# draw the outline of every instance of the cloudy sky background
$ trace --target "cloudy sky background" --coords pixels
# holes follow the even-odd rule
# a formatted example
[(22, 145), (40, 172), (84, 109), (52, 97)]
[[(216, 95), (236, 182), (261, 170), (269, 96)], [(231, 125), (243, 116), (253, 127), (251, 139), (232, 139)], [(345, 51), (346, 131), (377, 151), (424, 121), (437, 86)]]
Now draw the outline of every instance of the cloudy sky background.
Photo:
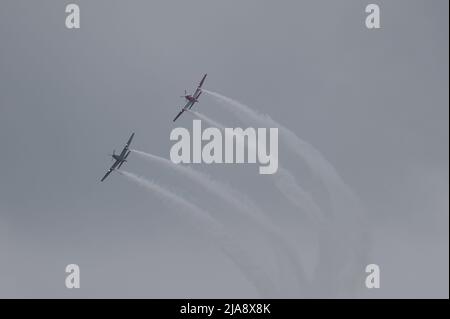
[[(173, 118), (183, 101), (179, 97), (185, 89), (191, 90), (204, 72), (209, 74), (205, 87), (243, 102), (283, 124), (321, 151), (363, 203), (367, 230), (372, 238), (367, 246), (368, 261), (381, 266), (381, 289), (365, 290), (363, 281), (354, 289), (346, 282), (330, 288), (324, 279), (309, 291), (293, 292), (280, 281), (271, 297), (337, 296), (382, 297), (448, 297), (448, 153), (448, 1), (380, 1), (382, 29), (365, 29), (365, 1), (203, 1), (75, 1), (81, 7), (81, 30), (65, 29), (65, 2), (53, 0), (38, 1), (7, 0), (0, 3), (0, 228), (0, 297), (236, 297), (258, 297), (258, 292), (245, 276), (189, 218), (181, 218), (154, 195), (114, 173), (105, 183), (98, 182), (111, 163), (107, 154), (122, 147), (131, 132), (136, 132), (134, 147), (168, 158)], [(318, 244), (314, 226), (274, 188), (268, 177), (259, 175), (255, 165), (199, 165), (195, 167), (240, 190), (264, 208), (271, 220), (287, 234), (301, 256), (308, 277), (323, 266), (331, 275), (343, 265), (318, 265), (317, 257)], [(276, 281), (280, 278), (270, 242), (254, 224), (239, 219), (227, 206), (219, 203), (190, 181), (132, 154), (125, 169), (152, 179), (213, 212), (242, 245), (250, 247), (252, 258)], [(296, 175), (297, 182), (310, 192), (325, 211), (328, 206), (326, 193), (315, 175), (280, 144), (280, 161)], [(246, 126), (205, 94), (196, 109), (230, 127)], [(81, 290), (65, 289), (65, 265), (76, 262), (81, 268)], [(358, 231), (344, 211), (335, 235)], [(191, 115), (181, 117), (176, 126), (192, 127)], [(364, 275), (364, 265), (353, 264), (351, 269)]]

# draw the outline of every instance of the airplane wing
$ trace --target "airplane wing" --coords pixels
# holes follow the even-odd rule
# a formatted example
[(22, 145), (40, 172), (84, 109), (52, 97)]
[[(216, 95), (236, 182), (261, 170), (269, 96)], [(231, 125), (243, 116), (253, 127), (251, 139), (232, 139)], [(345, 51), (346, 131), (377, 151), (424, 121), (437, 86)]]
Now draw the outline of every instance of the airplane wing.
[(129, 149), (129, 147), (135, 134), (136, 133), (132, 133), (132, 134), (124, 147), (120, 155), (120, 157), (124, 157), (126, 153)]
[[(197, 101), (198, 99), (201, 94), (202, 93), (201, 88), (206, 78), (207, 74), (205, 74), (199, 84), (194, 94), (193, 95), (193, 96)], [(193, 105), (192, 105), (188, 108), (191, 109)]]
[(119, 162), (119, 161), (116, 160), (114, 163), (104, 176), (101, 180), (102, 183), (107, 177), (108, 177), (111, 172), (115, 170)]
[(184, 112), (185, 111), (192, 108), (192, 107), (194, 103), (195, 102), (188, 101), (186, 104), (177, 115), (173, 120), (174, 123)]
[(198, 86), (198, 89), (202, 89), (201, 88), (206, 78), (207, 74), (205, 74), (200, 82)]
[(177, 115), (173, 120), (174, 123), (181, 115), (182, 114), (184, 113), (185, 109), (184, 107)]

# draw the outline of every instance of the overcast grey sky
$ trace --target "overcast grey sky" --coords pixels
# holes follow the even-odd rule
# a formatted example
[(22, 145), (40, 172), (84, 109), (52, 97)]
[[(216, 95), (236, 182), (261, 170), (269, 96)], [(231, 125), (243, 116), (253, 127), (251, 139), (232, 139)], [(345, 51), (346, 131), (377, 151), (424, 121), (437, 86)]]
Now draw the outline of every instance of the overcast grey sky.
[[(0, 3), (0, 241), (0, 297), (236, 297), (258, 297), (257, 289), (207, 234), (199, 231), (189, 218), (182, 218), (157, 197), (115, 173), (104, 183), (98, 182), (111, 163), (108, 154), (121, 148), (132, 131), (136, 132), (134, 148), (169, 158), (170, 145), (169, 134), (175, 126), (193, 126), (189, 113), (174, 124), (172, 120), (183, 102), (178, 96), (194, 87), (203, 73), (209, 73), (204, 87), (240, 101), (280, 122), (321, 152), (361, 200), (365, 231), (371, 239), (363, 244), (356, 238), (355, 247), (339, 247), (340, 239), (358, 232), (358, 226), (344, 211), (329, 226), (337, 247), (327, 247), (343, 255), (327, 264), (317, 256), (321, 244), (315, 227), (276, 190), (268, 176), (259, 175), (255, 166), (195, 165), (202, 171), (231, 186), (263, 207), (272, 222), (286, 233), (300, 256), (309, 279), (324, 271), (332, 277), (312, 280), (312, 287), (293, 293), (282, 283), (268, 238), (250, 221), (241, 221), (232, 209), (209, 195), (191, 181), (132, 154), (124, 168), (168, 187), (216, 216), (244, 247), (250, 247), (249, 256), (274, 278), (280, 291), (274, 291), (271, 297), (339, 296), (378, 297), (448, 297), (448, 206), (449, 164), (448, 81), (448, 1), (377, 1), (381, 9), (381, 30), (366, 29), (364, 7), (372, 1), (266, 1), (254, 0), (212, 1), (202, 0), (180, 1), (75, 1), (81, 8), (81, 30), (68, 30), (65, 26), (65, 2), (53, 0), (31, 1), (5, 0)], [(328, 206), (328, 195), (318, 177), (280, 143), (280, 162), (295, 174), (297, 182), (305, 188), (325, 211)], [(381, 289), (367, 291), (362, 280), (365, 264), (348, 259), (346, 253), (362, 246), (367, 254), (364, 260), (381, 266)], [(230, 127), (246, 126), (205, 93), (195, 109)], [(81, 267), (81, 289), (65, 289), (65, 265), (75, 263)], [(346, 278), (333, 284), (343, 268), (355, 272), (356, 283)]]

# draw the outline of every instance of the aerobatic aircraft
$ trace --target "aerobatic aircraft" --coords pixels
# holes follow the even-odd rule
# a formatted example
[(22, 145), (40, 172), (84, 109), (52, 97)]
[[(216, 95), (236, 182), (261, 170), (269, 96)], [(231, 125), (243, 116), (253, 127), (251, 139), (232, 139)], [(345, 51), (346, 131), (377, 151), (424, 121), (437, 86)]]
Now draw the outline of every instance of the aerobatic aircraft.
[(131, 150), (129, 150), (129, 147), (133, 138), (135, 134), (133, 132), (120, 154), (115, 154), (115, 150), (114, 149), (113, 154), (110, 155), (115, 162), (113, 164), (101, 180), (102, 183), (107, 177), (108, 177), (111, 172), (117, 169), (120, 169), (124, 162), (127, 162), (127, 158), (131, 152)]
[(197, 103), (198, 103), (198, 99), (202, 93), (201, 88), (206, 78), (207, 74), (205, 74), (197, 87), (195, 91), (192, 95), (188, 95), (185, 89), (185, 94), (181, 97), (185, 99), (186, 100), (186, 104), (185, 105), (173, 120), (174, 123), (186, 110), (190, 110), (196, 102)]

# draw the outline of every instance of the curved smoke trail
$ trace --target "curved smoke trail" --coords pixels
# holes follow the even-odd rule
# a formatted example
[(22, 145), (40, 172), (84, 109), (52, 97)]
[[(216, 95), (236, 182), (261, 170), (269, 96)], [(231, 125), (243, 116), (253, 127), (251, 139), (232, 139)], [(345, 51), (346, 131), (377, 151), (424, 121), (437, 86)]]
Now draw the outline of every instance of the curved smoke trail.
[[(321, 210), (314, 201), (310, 194), (303, 189), (296, 181), (294, 176), (290, 171), (279, 164), (277, 174), (270, 175), (274, 180), (274, 184), (285, 197), (295, 206), (301, 209), (301, 211), (306, 213), (311, 220), (315, 222), (319, 222), (323, 220), (323, 214)], [(188, 111), (200, 119), (205, 121), (210, 125), (218, 128), (226, 133), (224, 125), (199, 112), (193, 111)], [(256, 151), (256, 144), (250, 143), (250, 139), (248, 144), (243, 143), (249, 148)]]
[(310, 169), (320, 177), (324, 181), (335, 208), (340, 207), (342, 198), (350, 199), (353, 204), (359, 205), (359, 201), (348, 186), (342, 179), (334, 168), (324, 157), (320, 152), (307, 142), (302, 140), (292, 131), (274, 120), (268, 115), (259, 113), (248, 106), (240, 102), (215, 92), (203, 89), (202, 91), (216, 98), (219, 102), (223, 102), (227, 105), (232, 106), (231, 110), (240, 119), (242, 114), (252, 121), (266, 127), (277, 127), (281, 133), (280, 135), (287, 146), (292, 151), (304, 160)]
[(277, 173), (273, 176), (275, 185), (284, 196), (295, 206), (299, 208), (306, 213), (310, 220), (316, 223), (320, 223), (324, 221), (324, 216), (322, 211), (310, 194), (301, 187), (296, 181), (293, 174), (288, 170), (283, 167), (279, 165)]
[(158, 195), (163, 199), (177, 206), (174, 212), (179, 212), (184, 210), (190, 213), (191, 216), (196, 219), (195, 225), (200, 226), (201, 230), (210, 233), (216, 240), (218, 245), (222, 250), (238, 267), (247, 278), (255, 286), (262, 296), (268, 297), (272, 296), (275, 291), (275, 285), (268, 277), (258, 264), (255, 264), (245, 251), (244, 252), (240, 244), (235, 242), (232, 237), (228, 235), (220, 224), (212, 218), (210, 214), (205, 211), (191, 202), (185, 199), (161, 186), (153, 182), (129, 172), (121, 170), (117, 170), (121, 175)]
[[(355, 286), (355, 273), (360, 273), (367, 261), (367, 246), (369, 246), (369, 232), (362, 207), (358, 199), (350, 188), (342, 179), (332, 165), (313, 146), (299, 138), (294, 132), (274, 120), (267, 115), (261, 114), (244, 104), (215, 92), (203, 89), (202, 91), (212, 96), (224, 106), (239, 118), (244, 117), (262, 126), (271, 127), (278, 127), (282, 140), (290, 150), (305, 161), (311, 171), (320, 177), (329, 194), (333, 210), (333, 214), (327, 222), (319, 225), (320, 237), (320, 244), (319, 265), (316, 271), (316, 284), (323, 286), (332, 286), (329, 294), (340, 294), (339, 287), (347, 293), (352, 294), (353, 286), (347, 289), (343, 286), (349, 282)], [(352, 252), (348, 252), (348, 248), (353, 248)], [(362, 274), (357, 280), (362, 281)], [(353, 262), (352, 266), (349, 262)]]
[(188, 112), (189, 112), (198, 118), (206, 122), (213, 127), (216, 127), (223, 131), (225, 130), (225, 126), (223, 124), (219, 123), (205, 115), (199, 112), (188, 110)]
[[(176, 164), (165, 158), (137, 150), (133, 149), (132, 152), (142, 156), (142, 157), (161, 164), (171, 169), (175, 170), (196, 182), (200, 185), (207, 191), (222, 199), (230, 205), (259, 224), (279, 247), (282, 247), (287, 253), (287, 257), (291, 263), (296, 267), (291, 271), (296, 275), (298, 287), (307, 290), (308, 284), (302, 269), (302, 264), (297, 253), (287, 241), (280, 231), (275, 227), (271, 221), (266, 218), (257, 205), (248, 199), (242, 196), (227, 185), (216, 181), (206, 174), (198, 171), (190, 167)], [(292, 278), (287, 280), (292, 282)], [(275, 253), (279, 253), (276, 249)], [(280, 265), (284, 267), (286, 265)]]

